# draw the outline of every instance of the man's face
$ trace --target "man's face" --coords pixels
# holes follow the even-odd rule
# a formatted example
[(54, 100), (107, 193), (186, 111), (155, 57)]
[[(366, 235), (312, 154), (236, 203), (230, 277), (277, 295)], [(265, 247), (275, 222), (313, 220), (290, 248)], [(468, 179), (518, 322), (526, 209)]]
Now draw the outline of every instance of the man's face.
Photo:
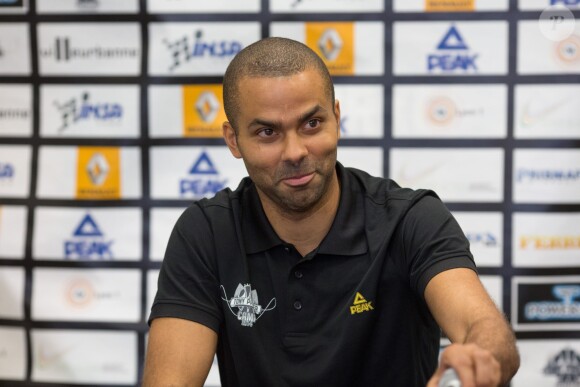
[(326, 95), (323, 82), (319, 74), (314, 70), (308, 70), (294, 75), (283, 77), (244, 77), (239, 83), (238, 88), (240, 99), (237, 119), (238, 131), (237, 136), (229, 123), (224, 123), (224, 136), (229, 147), (235, 157), (243, 159), (249, 175), (257, 187), (261, 199), (265, 205), (273, 205), (280, 210), (287, 213), (302, 213), (315, 209), (329, 199), (325, 197), (331, 187), (336, 188), (338, 183), (335, 170), (340, 114), (338, 102), (333, 106), (330, 98)]

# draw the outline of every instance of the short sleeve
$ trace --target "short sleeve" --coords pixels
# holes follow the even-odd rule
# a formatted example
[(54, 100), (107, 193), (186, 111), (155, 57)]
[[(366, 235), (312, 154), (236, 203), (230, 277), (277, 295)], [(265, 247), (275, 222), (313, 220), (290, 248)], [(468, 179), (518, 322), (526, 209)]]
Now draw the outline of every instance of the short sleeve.
[(456, 268), (469, 268), (476, 271), (476, 266), (469, 248), (469, 242), (457, 222), (449, 211), (437, 197), (431, 196), (424, 196), (410, 208), (402, 222), (400, 232), (407, 267), (409, 271), (411, 287), (422, 297), (429, 281), (436, 275), (446, 270)]
[(158, 288), (149, 319), (149, 324), (154, 318), (165, 317), (172, 317), (181, 318), (201, 323), (217, 332), (223, 317), (220, 307), (219, 288), (213, 243), (214, 239), (208, 222), (201, 208), (194, 204), (183, 213), (176, 223), (171, 233), (158, 279)]

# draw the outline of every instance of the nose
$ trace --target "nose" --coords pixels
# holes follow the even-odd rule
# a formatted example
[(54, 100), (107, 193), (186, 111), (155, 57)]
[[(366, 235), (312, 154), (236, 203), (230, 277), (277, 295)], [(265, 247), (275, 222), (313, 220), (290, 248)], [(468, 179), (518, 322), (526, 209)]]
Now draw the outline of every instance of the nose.
[(301, 136), (294, 132), (290, 131), (285, 136), (283, 155), (282, 156), (283, 160), (294, 164), (300, 163), (308, 154), (308, 150), (304, 140)]

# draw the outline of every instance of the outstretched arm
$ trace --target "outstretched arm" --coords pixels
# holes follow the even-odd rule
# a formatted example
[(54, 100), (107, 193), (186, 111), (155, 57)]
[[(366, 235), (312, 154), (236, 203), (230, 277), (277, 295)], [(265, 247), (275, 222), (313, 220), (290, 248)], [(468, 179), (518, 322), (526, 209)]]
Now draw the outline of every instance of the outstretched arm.
[(516, 347), (513, 331), (502, 314), (487, 294), (475, 272), (470, 269), (458, 268), (445, 271), (435, 276), (428, 284), (425, 291), (425, 299), (434, 317), (453, 344), (445, 349), (441, 356), (439, 368), (428, 383), (427, 387), (436, 387), (444, 370), (451, 367), (455, 369), (464, 387), (507, 385), (519, 367), (519, 357)]
[(144, 372), (143, 387), (184, 386), (202, 387), (211, 367), (216, 350), (217, 342), (217, 335), (215, 331), (203, 325), (187, 320), (175, 318), (158, 318), (152, 321), (149, 338)]

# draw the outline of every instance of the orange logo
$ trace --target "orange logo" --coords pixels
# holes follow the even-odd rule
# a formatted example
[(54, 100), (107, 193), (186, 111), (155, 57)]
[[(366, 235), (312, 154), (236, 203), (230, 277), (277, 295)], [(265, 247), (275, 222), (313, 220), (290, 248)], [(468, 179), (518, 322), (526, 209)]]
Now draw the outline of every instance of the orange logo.
[(580, 37), (573, 35), (568, 38), (560, 42), (556, 46), (556, 52), (558, 57), (563, 63), (570, 64), (574, 64), (580, 60)]
[(525, 235), (520, 237), (520, 248), (523, 249), (553, 250), (554, 249), (580, 249), (580, 236), (570, 235), (553, 236), (551, 235)]
[(336, 23), (328, 22), (315, 22), (313, 23), (306, 23), (306, 45), (315, 51), (321, 57), (328, 68), (331, 75), (353, 75), (355, 70), (354, 61), (354, 23), (350, 22), (340, 22)]
[(110, 147), (80, 147), (78, 150), (77, 175), (77, 187), (76, 198), (88, 200), (102, 200), (119, 199), (121, 195), (120, 172), (120, 157), (118, 148)]
[(222, 133), (222, 123), (227, 120), (223, 106), (222, 85), (193, 85), (183, 87), (183, 137), (221, 137)]
[(428, 12), (448, 12), (475, 11), (475, 0), (425, 0), (425, 10)]
[(457, 111), (455, 104), (451, 99), (445, 96), (440, 96), (431, 99), (427, 105), (427, 119), (432, 123), (439, 126), (444, 126), (451, 123), (454, 119)]

